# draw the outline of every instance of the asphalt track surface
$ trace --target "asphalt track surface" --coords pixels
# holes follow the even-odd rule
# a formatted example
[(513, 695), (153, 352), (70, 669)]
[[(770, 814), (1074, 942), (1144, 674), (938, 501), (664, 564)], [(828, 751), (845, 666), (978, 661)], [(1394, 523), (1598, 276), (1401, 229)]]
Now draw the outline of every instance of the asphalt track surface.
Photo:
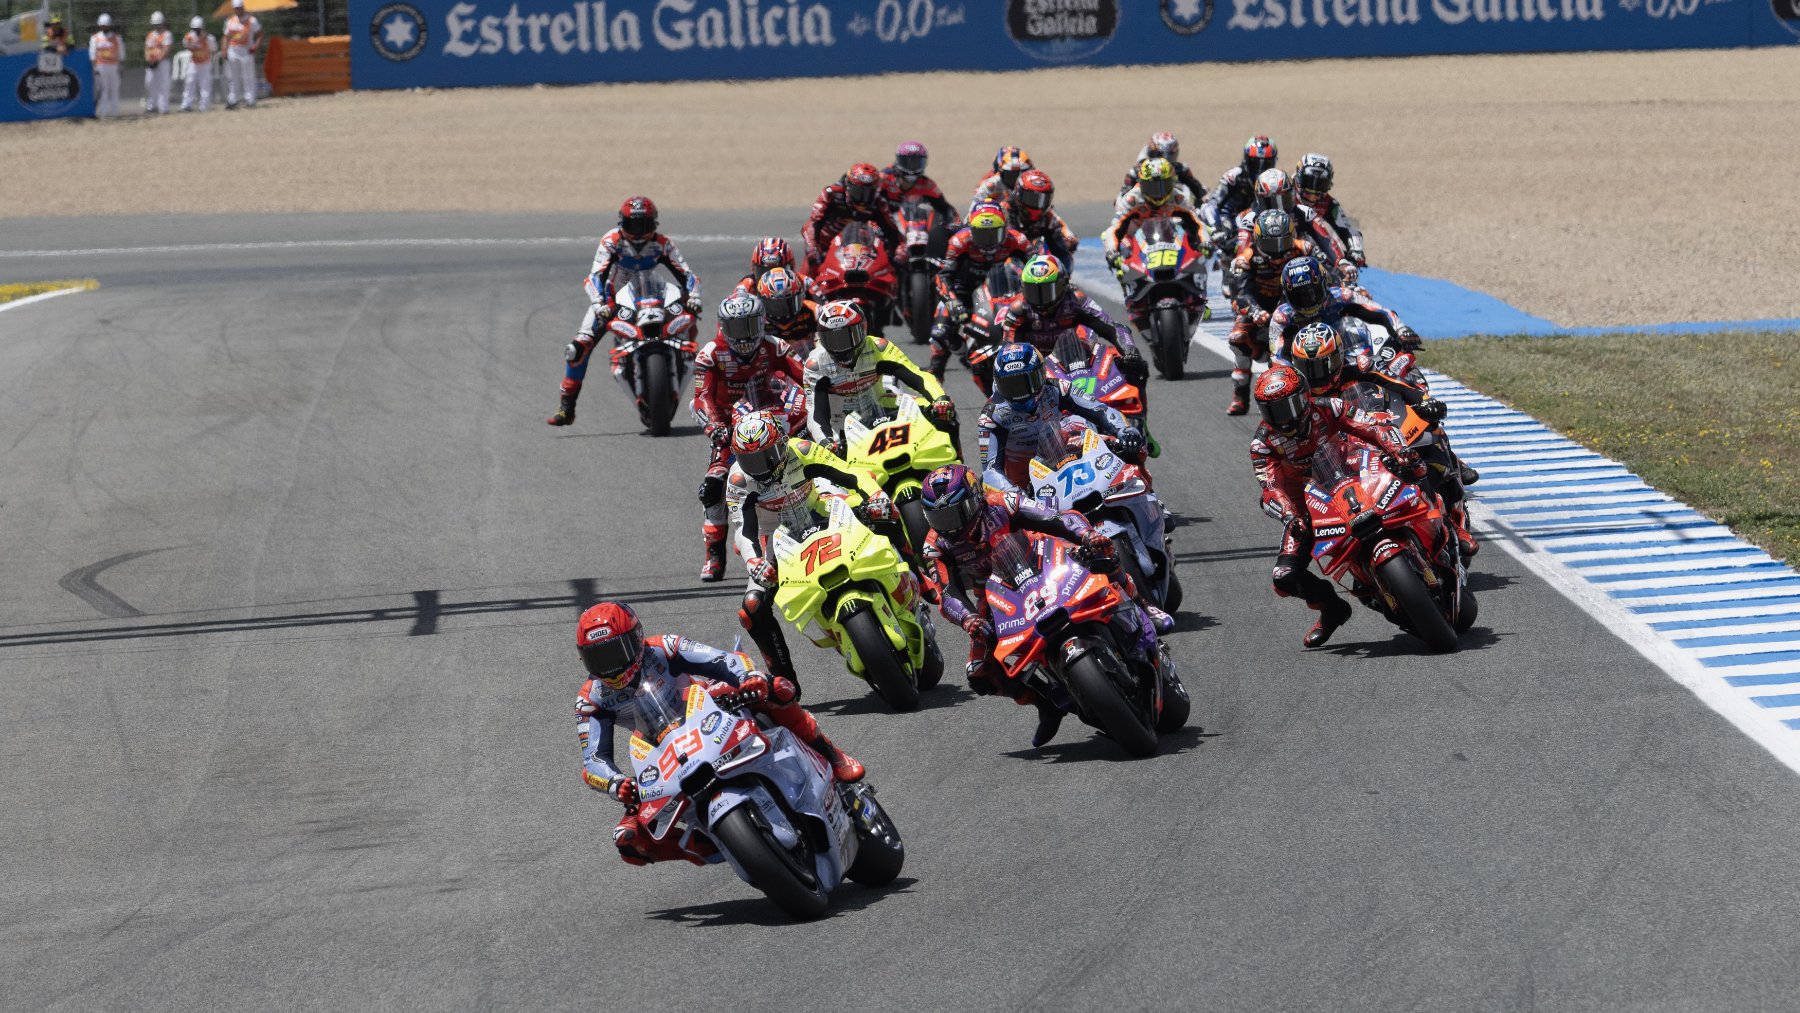
[[(580, 603), (602, 594), (631, 597), (653, 627), (729, 644), (742, 569), (723, 586), (696, 583), (700, 436), (644, 437), (622, 395), (597, 368), (572, 430), (546, 428), (590, 244), (277, 248), (10, 258), (3, 252), (300, 239), (582, 236), (591, 221), (443, 216), (6, 222), (0, 277), (97, 276), (102, 289), (0, 313), (0, 559), (0, 959), (1, 1005), (15, 1009), (320, 1007), (735, 1008), (1778, 1008), (1800, 991), (1800, 782), (1501, 550), (1478, 558), (1482, 620), (1458, 655), (1434, 658), (1366, 612), (1320, 652), (1298, 648), (1310, 613), (1268, 590), (1276, 526), (1255, 509), (1245, 420), (1225, 417), (1223, 365), (1196, 349), (1197, 380), (1151, 386), (1162, 456), (1157, 486), (1186, 522), (1176, 533), (1189, 604), (1174, 642), (1204, 730), (1174, 736), (1159, 757), (1131, 762), (1073, 721), (1047, 749), (1028, 749), (1031, 711), (949, 686), (913, 715), (889, 715), (827, 655), (798, 642), (808, 702), (870, 770), (910, 849), (904, 876), (890, 889), (845, 888), (825, 921), (793, 925), (723, 868), (622, 866), (607, 839), (618, 809), (576, 776), (572, 623)], [(799, 216), (744, 214), (669, 222), (676, 234), (790, 232)], [(715, 297), (745, 256), (741, 242), (687, 246)], [(972, 411), (975, 387), (958, 371), (951, 389)]]

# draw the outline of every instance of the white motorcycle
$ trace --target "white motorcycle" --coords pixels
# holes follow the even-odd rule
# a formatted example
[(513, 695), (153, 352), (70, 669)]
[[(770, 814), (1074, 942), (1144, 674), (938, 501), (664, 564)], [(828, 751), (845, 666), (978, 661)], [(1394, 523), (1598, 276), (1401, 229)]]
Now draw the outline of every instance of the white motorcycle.
[[(635, 402), (642, 422), (653, 436), (667, 436), (696, 353), (696, 317), (684, 308), (679, 286), (647, 270), (630, 273), (624, 284), (614, 289), (612, 318), (606, 328), (614, 336), (615, 354), (623, 359), (623, 369), (614, 375)], [(591, 278), (588, 283), (589, 298), (599, 295)]]
[(685, 695), (685, 714), (673, 714), (653, 692), (637, 694), (647, 725), (664, 729), (653, 743), (634, 733), (629, 746), (641, 802), (639, 815), (652, 838), (666, 841), (679, 823), (710, 840), (719, 850), (709, 861), (728, 861), (737, 875), (795, 918), (816, 918), (826, 911), (829, 894), (846, 878), (866, 886), (887, 885), (901, 872), (905, 855), (900, 836), (867, 783), (837, 784), (826, 761), (782, 726), (759, 723), (747, 712), (723, 710), (704, 687), (695, 685)]
[(1048, 441), (1029, 464), (1032, 494), (1039, 503), (1056, 511), (1076, 511), (1116, 544), (1121, 568), (1161, 608), (1172, 613), (1180, 607), (1183, 594), (1167, 529), (1167, 511), (1159, 497), (1150, 491), (1140, 469), (1113, 454), (1098, 432), (1084, 428), (1078, 452), (1059, 442)]

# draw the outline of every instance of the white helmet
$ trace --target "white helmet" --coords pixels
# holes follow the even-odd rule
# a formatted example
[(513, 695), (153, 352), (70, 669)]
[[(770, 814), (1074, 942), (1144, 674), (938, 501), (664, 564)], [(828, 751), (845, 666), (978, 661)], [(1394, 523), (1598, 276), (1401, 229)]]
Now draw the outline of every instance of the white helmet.
[(150, 22), (152, 26), (160, 26), (165, 24), (165, 19), (162, 11), (156, 11), (152, 14)]
[(190, 28), (196, 30), (200, 30), (204, 28), (204, 20), (201, 16), (195, 15), (190, 22)]
[(234, 9), (243, 9), (245, 5), (243, 0), (233, 0), (232, 5)]
[(98, 16), (97, 25), (102, 28), (107, 28), (112, 26), (112, 19), (110, 13), (103, 13)]

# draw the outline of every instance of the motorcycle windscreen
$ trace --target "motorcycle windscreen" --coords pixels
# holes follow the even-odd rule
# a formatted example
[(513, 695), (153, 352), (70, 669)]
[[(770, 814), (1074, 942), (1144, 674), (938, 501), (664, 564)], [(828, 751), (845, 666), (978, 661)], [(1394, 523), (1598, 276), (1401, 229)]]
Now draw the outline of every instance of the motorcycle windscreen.
[(991, 575), (1008, 587), (1016, 590), (1024, 586), (1038, 575), (1038, 566), (1035, 552), (1029, 538), (1021, 533), (1014, 532), (1006, 536), (995, 546), (991, 558)]

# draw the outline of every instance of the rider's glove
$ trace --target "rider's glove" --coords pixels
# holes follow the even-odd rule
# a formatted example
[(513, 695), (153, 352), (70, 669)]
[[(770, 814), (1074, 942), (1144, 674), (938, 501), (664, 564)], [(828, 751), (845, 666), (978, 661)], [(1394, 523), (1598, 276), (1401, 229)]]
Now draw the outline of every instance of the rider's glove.
[(715, 701), (722, 709), (735, 710), (754, 708), (767, 700), (769, 693), (769, 682), (767, 676), (754, 672), (748, 675), (735, 687), (723, 683), (713, 686), (710, 691)]
[(1401, 325), (1396, 332), (1395, 337), (1404, 351), (1413, 351), (1417, 349), (1420, 343), (1420, 337), (1410, 326)]
[(759, 556), (746, 560), (746, 569), (751, 581), (765, 588), (770, 588), (775, 586), (777, 582), (777, 572), (775, 566), (764, 558)]
[(1109, 252), (1106, 256), (1106, 263), (1109, 269), (1118, 277), (1122, 279), (1123, 273), (1123, 263), (1120, 254), (1116, 252)]
[(1382, 461), (1385, 467), (1390, 471), (1409, 481), (1417, 481), (1425, 477), (1426, 471), (1417, 454), (1410, 451), (1406, 451), (1398, 454), (1383, 454)]
[(892, 501), (884, 491), (877, 491), (869, 496), (865, 501), (861, 509), (861, 514), (866, 521), (873, 523), (891, 522), (895, 516), (895, 511)]
[(1428, 421), (1435, 422), (1444, 418), (1447, 413), (1447, 405), (1438, 399), (1427, 397), (1414, 407), (1415, 412)]
[(936, 422), (947, 425), (953, 423), (956, 417), (956, 411), (954, 403), (949, 397), (945, 396), (932, 401), (928, 410), (929, 416)]
[(961, 625), (964, 632), (973, 640), (984, 643), (992, 641), (994, 630), (991, 622), (979, 615), (971, 613), (962, 620)]
[(729, 442), (733, 427), (722, 423), (714, 423), (708, 427), (707, 434), (713, 448), (724, 448)]
[(1091, 530), (1083, 537), (1081, 549), (1090, 569), (1097, 573), (1108, 574), (1117, 570), (1118, 566), (1116, 546), (1109, 537), (1095, 530)]
[(622, 803), (627, 809), (635, 809), (639, 803), (640, 797), (637, 783), (634, 779), (627, 777), (621, 777), (613, 785), (610, 793)]
[(1141, 386), (1147, 381), (1149, 374), (1148, 365), (1141, 352), (1136, 347), (1131, 347), (1121, 353), (1120, 364), (1120, 372), (1134, 385)]
[(696, 293), (690, 293), (685, 297), (684, 304), (688, 312), (693, 315), (698, 316), (701, 314), (703, 306), (700, 296)]
[(1141, 463), (1145, 442), (1141, 431), (1134, 427), (1126, 427), (1120, 435), (1114, 438), (1113, 447), (1120, 456), (1136, 463)]
[(846, 440), (841, 436), (834, 436), (821, 442), (821, 446), (835, 456), (841, 458), (845, 456), (846, 448)]

